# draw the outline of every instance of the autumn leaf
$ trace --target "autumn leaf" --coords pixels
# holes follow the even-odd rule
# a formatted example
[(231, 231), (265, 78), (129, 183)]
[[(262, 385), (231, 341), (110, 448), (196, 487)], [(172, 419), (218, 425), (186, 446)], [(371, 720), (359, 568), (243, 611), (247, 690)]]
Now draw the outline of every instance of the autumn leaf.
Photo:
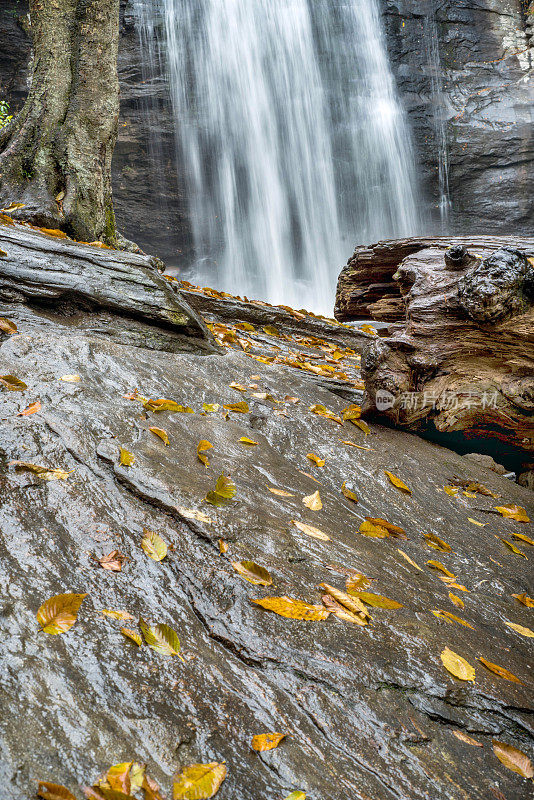
[(287, 735), (283, 733), (268, 733), (266, 734), (261, 734), (257, 735), (252, 738), (251, 746), (253, 750), (260, 752), (268, 751), (276, 748)]
[(311, 453), (308, 453), (307, 456), (308, 459), (313, 462), (319, 467), (324, 467), (325, 463), (325, 459), (321, 459), (320, 457), (315, 454)]
[(228, 551), (229, 547), (228, 543), (221, 538), (221, 539), (218, 540), (219, 550), (220, 554), (222, 555), (226, 553)]
[(121, 446), (120, 449), (120, 455), (119, 464), (123, 466), (129, 467), (133, 465), (135, 461), (135, 456)]
[(60, 377), (60, 380), (64, 382), (79, 382), (81, 381), (81, 377), (79, 375), (73, 374), (67, 374)]
[(203, 407), (202, 405), (203, 410), (207, 413), (214, 413), (218, 411), (220, 409), (220, 405), (216, 403), (214, 404), (203, 403)]
[(12, 321), (6, 318), (0, 317), (0, 331), (1, 331), (10, 335), (17, 333), (18, 331), (17, 325)]
[(345, 480), (342, 484), (341, 489), (343, 495), (348, 499), (355, 503), (359, 503), (358, 498), (354, 492), (349, 489), (346, 485), (346, 481)]
[(310, 495), (303, 498), (302, 501), (305, 506), (311, 510), (317, 511), (322, 509), (323, 506), (318, 489), (317, 491)]
[(457, 606), (462, 608), (466, 606), (463, 600), (459, 597), (455, 595), (451, 592), (449, 592), (449, 597), (453, 604)]
[(123, 636), (134, 643), (141, 648), (142, 642), (141, 636), (137, 632), (125, 627), (121, 627), (120, 631)]
[(451, 547), (445, 542), (434, 534), (432, 532), (427, 534), (423, 534), (424, 539), (425, 539), (428, 546), (434, 549), (438, 550), (442, 552), (451, 552)]
[(492, 743), (494, 753), (504, 766), (523, 777), (529, 779), (534, 777), (534, 769), (531, 760), (521, 751), (509, 744), (495, 740)]
[(521, 556), (526, 559), (528, 560), (526, 554), (512, 543), (505, 539), (501, 537), (501, 541), (514, 553)]
[(187, 509), (181, 506), (175, 506), (176, 511), (184, 518), (198, 521), (203, 522), (207, 524), (212, 524), (212, 519), (203, 512), (198, 510), (192, 509)]
[(487, 660), (483, 657), (479, 657), (478, 660), (489, 670), (500, 677), (519, 684), (523, 683), (517, 677), (510, 672), (504, 668)]
[(306, 800), (306, 795), (304, 792), (300, 791), (293, 791), (293, 792), (284, 799), (287, 800)]
[(246, 402), (242, 401), (237, 403), (225, 404), (223, 407), (229, 411), (232, 411), (238, 413), (249, 413), (249, 406)]
[(465, 659), (446, 647), (441, 654), (441, 659), (444, 666), (453, 676), (461, 680), (474, 682), (475, 678), (475, 670)]
[(371, 584), (374, 579), (370, 579), (361, 573), (352, 572), (346, 580), (346, 589), (349, 594), (358, 593), (367, 589)]
[(291, 493), (285, 491), (274, 487), (268, 487), (268, 490), (273, 494), (277, 496), (286, 497), (294, 497), (295, 495)]
[(99, 612), (105, 615), (117, 620), (133, 620), (134, 618), (129, 612), (120, 610), (103, 609)]
[(330, 411), (323, 405), (319, 404), (314, 405), (309, 407), (309, 410), (318, 415), (336, 422), (342, 425), (343, 421), (339, 416)]
[(163, 398), (155, 399), (156, 400), (150, 399), (146, 400), (143, 404), (144, 409), (154, 413), (158, 413), (164, 411), (169, 411), (175, 413), (194, 413), (192, 409), (188, 406), (180, 405), (174, 401)]
[(534, 631), (524, 626), (504, 620), (505, 624), (521, 635), (522, 635), (528, 638), (534, 638)]
[(216, 506), (223, 506), (228, 504), (235, 495), (236, 491), (236, 486), (231, 477), (227, 476), (223, 473), (218, 479), (214, 490), (210, 491), (206, 496), (205, 501)]
[(306, 523), (300, 522), (301, 521), (292, 520), (292, 524), (294, 524), (299, 530), (307, 535), (322, 541), (331, 541), (330, 537), (319, 529)]
[(104, 570), (116, 572), (120, 572), (122, 569), (122, 565), (127, 556), (114, 549), (113, 551), (97, 560), (99, 564)]
[(361, 407), (355, 404), (351, 404), (342, 411), (342, 416), (344, 421), (358, 419), (361, 417), (362, 411)]
[(389, 533), (388, 529), (380, 525), (373, 524), (368, 520), (364, 520), (359, 527), (359, 531), (362, 535), (367, 536), (373, 538), (388, 538), (390, 534)]
[(372, 433), (370, 428), (364, 420), (351, 418), (350, 422), (361, 430), (363, 431), (363, 432), (366, 436)]
[(54, 596), (50, 598), (42, 604), (37, 612), (37, 620), (45, 633), (54, 635), (63, 633), (67, 631), (75, 624), (79, 609), (87, 593), (78, 594), (72, 593), (67, 593)]
[(423, 572), (422, 568), (403, 551), (401, 549), (397, 548), (397, 552), (412, 566), (416, 569), (421, 572)]
[(370, 617), (369, 612), (366, 607), (361, 601), (358, 596), (348, 594), (326, 583), (322, 583), (318, 585), (323, 589), (333, 598), (350, 612), (359, 616), (364, 620)]
[(468, 521), (475, 525), (479, 527), (485, 527), (485, 526), (490, 523), (482, 523), (470, 517), (468, 517)]
[(28, 416), (33, 414), (41, 410), (41, 405), (40, 401), (37, 401), (31, 404), (22, 411), (15, 416)]
[(168, 550), (167, 544), (157, 533), (149, 531), (145, 528), (143, 532), (143, 537), (141, 541), (141, 547), (146, 554), (155, 561), (161, 561), (166, 557)]
[(442, 610), (431, 610), (431, 613), (435, 615), (438, 618), (448, 622), (455, 623), (474, 630), (474, 627), (459, 617), (449, 612)]
[(479, 743), (474, 739), (458, 729), (454, 729), (452, 732), (455, 737), (461, 741), (472, 746), (483, 747), (483, 744)]
[(451, 572), (440, 562), (436, 560), (430, 560), (425, 563), (432, 568), (441, 572), (446, 576), (454, 580), (456, 576)]
[(363, 602), (371, 606), (386, 609), (398, 609), (403, 607), (403, 605), (396, 601), (380, 595), (363, 591), (356, 592), (350, 591), (349, 593), (355, 596)]
[(531, 522), (525, 509), (519, 506), (514, 504), (504, 506), (494, 507), (503, 517), (517, 521), (525, 523)]
[(27, 384), (15, 376), (9, 374), (7, 375), (0, 375), (0, 387), (4, 387), (7, 391), (23, 391), (28, 388)]
[(150, 427), (149, 430), (163, 441), (166, 446), (170, 444), (168, 435), (165, 430), (157, 427)]
[(258, 442), (247, 437), (242, 437), (238, 440), (242, 443), (249, 446), (253, 446), (258, 445)]
[(204, 455), (205, 451), (213, 448), (213, 445), (209, 441), (205, 440), (201, 440), (198, 444), (197, 449), (197, 455), (199, 460), (208, 468), (210, 461), (209, 463), (208, 457)]
[(173, 780), (173, 800), (207, 800), (215, 796), (226, 777), (227, 773), (226, 765), (223, 763), (212, 762), (207, 764), (193, 764), (182, 769), (181, 773), (177, 774)]
[(75, 796), (64, 786), (44, 781), (38, 781), (38, 786), (37, 795), (44, 800), (76, 800)]
[(450, 496), (454, 496), (458, 495), (459, 491), (459, 487), (453, 486), (444, 486), (444, 490), (446, 494)]
[(322, 597), (322, 601), (328, 611), (329, 611), (340, 620), (361, 626), (366, 626), (369, 622), (363, 615), (354, 613), (349, 610), (330, 595), (327, 594)]
[(270, 586), (273, 581), (269, 572), (264, 568), (252, 561), (237, 561), (235, 562), (231, 562), (234, 569), (246, 580), (253, 584), (257, 585)]
[(145, 800), (166, 800), (160, 792), (160, 788), (156, 781), (151, 778), (145, 774), (142, 785), (145, 795)]
[(305, 602), (293, 599), (286, 596), (280, 597), (268, 597), (260, 599), (251, 599), (251, 602), (260, 606), (281, 616), (297, 620), (312, 621), (320, 621), (324, 620), (328, 617), (329, 613), (323, 606), (311, 605)]
[(8, 465), (15, 466), (16, 472), (30, 472), (34, 474), (42, 480), (65, 480), (74, 470), (67, 471), (57, 468), (49, 468), (27, 462), (19, 461), (10, 461)]
[(131, 795), (130, 772), (133, 762), (124, 762), (111, 766), (106, 775), (106, 781), (111, 789), (123, 792), (127, 795)]
[(514, 598), (527, 607), (534, 608), (534, 599), (526, 595), (526, 592), (521, 594), (511, 594)]
[(245, 386), (241, 384), (235, 383), (237, 382), (233, 382), (230, 384), (230, 388), (232, 388), (238, 391), (243, 392), (247, 392), (248, 388)]
[(180, 642), (176, 633), (171, 627), (164, 623), (149, 627), (144, 620), (140, 617), (139, 625), (146, 643), (148, 645), (157, 652), (163, 655), (174, 656), (178, 656), (182, 661), (184, 660), (180, 654)]
[(389, 535), (395, 538), (407, 539), (406, 533), (403, 528), (387, 521), (387, 520), (380, 518), (376, 518), (366, 517), (365, 520), (371, 524), (377, 526), (384, 528), (388, 531)]
[(394, 486), (400, 490), (400, 491), (409, 494), (413, 493), (410, 489), (395, 475), (389, 471), (385, 470), (384, 469), (384, 473), (388, 478), (392, 484)]

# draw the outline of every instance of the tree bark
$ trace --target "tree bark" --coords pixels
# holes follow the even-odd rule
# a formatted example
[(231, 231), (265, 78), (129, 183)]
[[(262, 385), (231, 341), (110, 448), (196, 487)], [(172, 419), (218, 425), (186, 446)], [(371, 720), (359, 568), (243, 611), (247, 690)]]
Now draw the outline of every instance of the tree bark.
[(117, 61), (119, 29), (119, 0), (29, 0), (33, 46), (32, 85), (25, 105), (15, 120), (0, 133), (0, 207), (23, 202), (23, 207), (12, 213), (17, 217), (48, 228), (60, 228), (78, 240), (89, 241), (100, 240), (115, 246), (117, 238), (112, 200), (111, 161), (117, 135), (119, 104)]

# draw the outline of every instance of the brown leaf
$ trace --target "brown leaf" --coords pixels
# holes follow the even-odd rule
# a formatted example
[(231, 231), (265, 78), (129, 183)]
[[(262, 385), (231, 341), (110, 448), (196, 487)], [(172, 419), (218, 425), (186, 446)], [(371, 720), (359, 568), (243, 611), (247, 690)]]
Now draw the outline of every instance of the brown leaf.
[(521, 751), (509, 744), (495, 740), (492, 743), (494, 753), (504, 766), (523, 777), (529, 779), (534, 777), (534, 769), (531, 760)]
[(303, 498), (302, 501), (305, 506), (311, 510), (317, 511), (322, 509), (323, 506), (318, 489), (317, 491), (310, 495)]
[(388, 478), (392, 484), (402, 492), (409, 494), (413, 492), (403, 482), (402, 480), (392, 473), (390, 471), (384, 470), (384, 473)]
[(350, 595), (326, 583), (320, 583), (320, 587), (324, 589), (327, 593), (348, 610), (353, 613), (360, 616), (364, 619), (368, 619), (370, 617), (368, 609), (366, 607), (361, 601), (358, 596)]
[(30, 472), (34, 474), (42, 480), (65, 480), (74, 470), (67, 471), (57, 468), (49, 468), (27, 462), (26, 462), (16, 460), (8, 462), (10, 466), (15, 466), (16, 472)]
[(54, 596), (50, 598), (42, 604), (37, 612), (37, 620), (45, 633), (53, 635), (64, 633), (70, 629), (76, 622), (78, 611), (87, 594), (64, 593)]
[(479, 747), (483, 747), (483, 744), (479, 743), (474, 739), (458, 729), (454, 729), (452, 732), (456, 737), (456, 738), (465, 743), (470, 745)]
[(17, 325), (12, 321), (6, 318), (0, 317), (0, 331), (1, 331), (10, 335), (17, 333), (18, 331)]
[(15, 376), (8, 374), (6, 375), (0, 375), (0, 386), (4, 388), (9, 391), (23, 391), (27, 389), (27, 384)]
[(482, 657), (477, 658), (486, 668), (500, 677), (519, 684), (523, 683), (517, 677), (510, 672), (504, 668), (489, 661)]
[(368, 620), (360, 614), (356, 614), (350, 611), (344, 606), (333, 598), (332, 596), (327, 594), (322, 597), (322, 600), (326, 608), (338, 618), (344, 621), (361, 626), (365, 626), (368, 624)]
[(306, 523), (298, 521), (292, 520), (292, 524), (293, 524), (302, 532), (314, 538), (318, 539), (322, 541), (331, 541), (329, 536), (319, 529)]
[(75, 796), (64, 786), (42, 781), (38, 781), (38, 788), (37, 792), (38, 796), (44, 800), (76, 800)]
[(273, 582), (271, 575), (266, 569), (252, 561), (237, 561), (235, 562), (231, 562), (234, 569), (246, 580), (251, 583), (257, 585), (270, 586)]
[(525, 509), (524, 508), (514, 504), (510, 504), (504, 506), (494, 507), (503, 517), (511, 519), (517, 521), (525, 523), (531, 522)]
[(348, 499), (355, 503), (358, 503), (358, 498), (354, 492), (349, 489), (346, 485), (346, 481), (344, 481), (341, 487), (342, 494)]
[(465, 604), (463, 600), (459, 597), (455, 595), (451, 592), (449, 592), (449, 597), (453, 604), (459, 607), (464, 608)]
[(534, 608), (534, 599), (526, 595), (526, 592), (521, 594), (511, 594), (514, 598), (527, 607)]
[(201, 440), (198, 444), (197, 449), (197, 455), (199, 460), (207, 467), (208, 467), (210, 463), (208, 459), (203, 453), (208, 450), (213, 448), (213, 446), (209, 441), (205, 440)]
[(395, 538), (407, 539), (406, 533), (403, 528), (387, 521), (387, 520), (381, 518), (377, 518), (365, 517), (366, 521), (374, 525), (384, 528), (388, 531), (389, 535)]
[(305, 602), (284, 596), (280, 597), (268, 597), (260, 599), (251, 599), (251, 602), (260, 606), (281, 616), (297, 620), (312, 621), (320, 621), (324, 620), (328, 617), (329, 613), (324, 607), (316, 605), (311, 605)]
[(41, 410), (41, 405), (40, 401), (37, 401), (31, 404), (26, 408), (22, 411), (15, 416), (28, 416), (33, 414)]
[(438, 550), (442, 552), (451, 552), (451, 547), (445, 542), (434, 534), (430, 533), (428, 534), (423, 534), (424, 539), (425, 539), (428, 546), (434, 549)]
[(287, 735), (283, 733), (268, 733), (256, 735), (252, 738), (251, 746), (253, 750), (260, 752), (268, 751), (276, 748)]
[(366, 590), (371, 584), (374, 579), (371, 579), (360, 573), (351, 572), (346, 580), (346, 589), (349, 594), (351, 594)]
[(97, 560), (101, 567), (105, 570), (116, 572), (120, 572), (122, 569), (122, 563), (126, 560), (126, 556), (117, 550), (113, 550), (113, 551)]

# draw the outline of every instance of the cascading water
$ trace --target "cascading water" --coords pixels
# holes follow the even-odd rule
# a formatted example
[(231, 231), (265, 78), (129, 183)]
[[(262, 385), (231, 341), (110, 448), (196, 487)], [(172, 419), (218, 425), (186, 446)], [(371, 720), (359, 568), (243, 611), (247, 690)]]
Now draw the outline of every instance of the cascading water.
[(166, 55), (170, 89), (176, 122), (178, 178), (187, 195), (197, 258), (191, 278), (235, 293), (322, 311), (331, 311), (337, 273), (356, 243), (369, 242), (381, 237), (413, 234), (417, 227), (418, 210), (410, 136), (396, 93), (376, 0), (183, 0), (134, 0), (142, 42), (156, 34)]

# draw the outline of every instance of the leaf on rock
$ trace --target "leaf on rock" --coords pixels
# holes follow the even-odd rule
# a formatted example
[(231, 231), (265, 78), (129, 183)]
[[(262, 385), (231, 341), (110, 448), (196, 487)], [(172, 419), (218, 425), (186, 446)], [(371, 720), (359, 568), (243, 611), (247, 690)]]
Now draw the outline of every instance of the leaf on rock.
[(273, 487), (268, 487), (268, 490), (273, 494), (277, 496), (286, 497), (294, 497), (295, 495), (286, 491)]
[(360, 419), (362, 412), (361, 406), (355, 404), (351, 404), (342, 411), (342, 416), (344, 421), (351, 420)]
[(104, 570), (116, 572), (120, 572), (122, 569), (122, 563), (126, 560), (126, 556), (117, 550), (113, 550), (113, 551), (97, 560), (99, 564)]
[(505, 624), (521, 635), (522, 635), (528, 638), (534, 638), (534, 631), (524, 626), (514, 623), (505, 620)]
[(445, 542), (433, 533), (429, 533), (427, 534), (423, 534), (424, 539), (425, 539), (428, 546), (441, 552), (451, 552), (451, 546)]
[(404, 484), (402, 480), (392, 473), (390, 471), (384, 470), (384, 473), (388, 478), (392, 484), (394, 486), (400, 490), (400, 491), (408, 494), (412, 494), (412, 491)]
[(212, 519), (203, 512), (198, 510), (192, 509), (187, 509), (181, 506), (175, 506), (176, 510), (180, 515), (186, 519), (190, 519), (206, 523), (207, 524), (212, 524)]
[(447, 647), (441, 652), (441, 659), (444, 666), (453, 676), (461, 680), (474, 682), (475, 678), (475, 669), (462, 657)]
[(307, 535), (322, 541), (331, 541), (331, 538), (329, 536), (319, 529), (306, 523), (300, 522), (301, 521), (292, 520), (292, 524), (294, 524), (299, 530)]
[(368, 605), (375, 607), (386, 609), (398, 609), (403, 607), (404, 605), (396, 601), (380, 595), (364, 591), (360, 591), (356, 593), (350, 592), (352, 594)]
[(60, 377), (60, 380), (66, 382), (79, 382), (81, 381), (81, 377), (79, 375), (73, 374), (68, 374)]
[(246, 402), (242, 401), (241, 402), (235, 403), (225, 404), (223, 407), (229, 411), (240, 413), (249, 413), (249, 406)]
[(173, 782), (173, 800), (208, 800), (216, 795), (227, 775), (227, 769), (225, 764), (213, 762), (206, 764), (193, 764), (182, 769), (182, 772), (175, 776)]
[(465, 743), (470, 745), (479, 747), (483, 747), (483, 744), (477, 741), (460, 730), (455, 729), (451, 732), (456, 736), (456, 738)]
[(511, 594), (514, 598), (527, 607), (534, 608), (534, 599), (526, 595), (526, 592), (521, 594)]
[(484, 527), (490, 523), (482, 523), (470, 517), (468, 517), (468, 521), (475, 525), (479, 527)]
[(146, 644), (160, 654), (170, 656), (178, 656), (182, 661), (184, 660), (180, 654), (181, 647), (180, 642), (176, 633), (171, 627), (164, 623), (161, 623), (151, 627), (140, 617), (139, 624)]
[(23, 391), (28, 388), (27, 384), (15, 376), (9, 374), (7, 375), (0, 375), (0, 386), (4, 388), (9, 391)]
[(412, 566), (416, 569), (421, 572), (423, 572), (423, 569), (414, 561), (403, 551), (401, 549), (397, 548), (397, 552)]
[(226, 553), (228, 551), (229, 547), (228, 543), (221, 538), (221, 539), (218, 540), (219, 550), (220, 554), (222, 555)]
[(105, 615), (117, 620), (132, 620), (135, 618), (129, 612), (120, 610), (103, 609), (99, 612)]
[(319, 467), (324, 467), (325, 465), (325, 459), (320, 458), (320, 457), (315, 454), (312, 453), (308, 453), (307, 456), (308, 459), (313, 462)]
[(121, 627), (120, 631), (123, 636), (134, 643), (141, 648), (142, 645), (142, 640), (140, 635), (135, 631), (125, 627)]
[(483, 657), (479, 657), (478, 660), (489, 670), (500, 677), (519, 684), (523, 683), (517, 677), (510, 672), (504, 668), (487, 660)]
[(34, 474), (42, 480), (65, 480), (74, 470), (67, 471), (57, 468), (50, 468), (37, 465), (27, 462), (19, 461), (10, 461), (8, 465), (15, 466), (16, 472), (30, 472)]
[(106, 775), (106, 780), (110, 788), (119, 791), (123, 792), (127, 795), (131, 795), (130, 772), (133, 762), (124, 762), (111, 766)]
[(273, 582), (271, 575), (266, 569), (252, 561), (237, 561), (235, 562), (231, 562), (233, 567), (244, 579), (253, 584), (257, 585), (270, 586)]
[(364, 520), (359, 527), (359, 531), (362, 535), (367, 536), (373, 538), (388, 538), (390, 534), (388, 529), (380, 525), (376, 525), (368, 520)]
[(510, 535), (516, 540), (521, 541), (532, 546), (534, 546), (534, 540), (531, 538), (521, 533), (518, 533), (514, 532)]
[(492, 743), (494, 753), (504, 766), (524, 778), (529, 779), (534, 777), (534, 768), (531, 761), (526, 754), (509, 744), (495, 740)]
[(451, 592), (449, 592), (449, 597), (453, 604), (459, 607), (463, 608), (465, 607), (465, 603), (462, 599)]
[(205, 451), (213, 448), (213, 445), (209, 441), (205, 440), (201, 440), (198, 444), (197, 449), (197, 455), (199, 460), (208, 468), (210, 461), (209, 463), (208, 457), (204, 455)]
[(44, 781), (38, 781), (38, 786), (37, 795), (44, 800), (76, 800), (76, 797), (64, 786)]
[(0, 331), (11, 335), (17, 333), (18, 331), (17, 325), (12, 321), (6, 318), (0, 317)]
[(317, 491), (310, 495), (303, 498), (302, 501), (305, 506), (311, 510), (317, 511), (322, 509), (323, 506), (318, 489)]
[(164, 411), (169, 411), (175, 413), (194, 413), (192, 409), (188, 406), (181, 405), (174, 401), (163, 398), (158, 399), (148, 399), (143, 403), (143, 407), (147, 410), (156, 413)]
[(251, 746), (253, 750), (260, 752), (268, 751), (276, 748), (287, 735), (284, 733), (269, 733), (256, 735), (252, 739)]
[(203, 403), (202, 407), (204, 412), (209, 413), (213, 413), (217, 412), (220, 408), (220, 405), (216, 403), (214, 404)]
[(343, 424), (343, 420), (337, 415), (330, 411), (323, 405), (319, 404), (314, 405), (309, 407), (309, 410), (318, 415), (331, 420), (341, 425)]
[(247, 437), (242, 437), (238, 440), (242, 443), (249, 446), (253, 446), (258, 445), (258, 442)]
[(293, 599), (286, 596), (281, 597), (268, 597), (260, 599), (251, 599), (251, 602), (256, 604), (283, 617), (299, 620), (310, 621), (321, 621), (326, 619), (330, 613), (322, 606), (316, 605), (312, 605), (302, 601)]
[(232, 388), (238, 391), (243, 392), (247, 392), (248, 388), (245, 386), (241, 384), (234, 382), (230, 383), (230, 388)]
[(444, 486), (444, 490), (447, 495), (452, 496), (456, 496), (459, 492), (459, 487), (453, 486)]
[(130, 781), (131, 787), (130, 791), (131, 795), (135, 795), (136, 793), (143, 785), (145, 778), (146, 765), (138, 762), (134, 762), (131, 767), (130, 772)]
[(373, 525), (378, 526), (384, 528), (388, 531), (389, 535), (395, 538), (407, 539), (406, 533), (403, 528), (387, 521), (387, 520), (381, 518), (377, 518), (365, 517), (366, 521)]
[(374, 579), (370, 579), (361, 573), (356, 572), (352, 572), (346, 580), (346, 589), (349, 594), (358, 593), (367, 589), (371, 584)]
[(343, 444), (357, 448), (361, 450), (368, 451), (372, 451), (371, 448), (362, 446), (347, 440), (340, 440), (342, 444)]
[(129, 467), (133, 465), (135, 461), (135, 456), (131, 453), (121, 446), (120, 449), (120, 457), (119, 464), (123, 466)]
[(67, 593), (54, 596), (50, 598), (42, 604), (37, 612), (37, 620), (45, 633), (54, 635), (63, 633), (67, 631), (75, 624), (79, 609), (87, 593), (78, 594), (74, 593)]
[(145, 774), (142, 786), (145, 794), (145, 800), (166, 800), (160, 792), (160, 788), (157, 782)]
[(41, 405), (40, 401), (36, 401), (35, 403), (31, 404), (26, 408), (22, 411), (15, 416), (28, 416), (33, 414), (41, 410)]
[(318, 585), (323, 589), (333, 598), (350, 612), (359, 616), (364, 620), (370, 617), (368, 609), (366, 607), (359, 598), (359, 596), (350, 595), (326, 583), (322, 583)]
[(304, 792), (300, 791), (294, 791), (286, 798), (284, 799), (287, 800), (306, 800), (306, 795)]
[(525, 553), (517, 547), (511, 542), (510, 542), (504, 538), (501, 537), (501, 541), (515, 554), (519, 555), (528, 560), (528, 559)]
[(342, 494), (348, 499), (355, 503), (359, 503), (358, 498), (354, 492), (349, 489), (346, 485), (346, 481), (344, 481), (341, 487)]
[(431, 613), (435, 615), (438, 618), (448, 622), (455, 623), (474, 630), (473, 626), (464, 620), (457, 616), (449, 612), (443, 610), (437, 609), (439, 610), (431, 610)]
[(451, 572), (440, 562), (436, 560), (430, 560), (425, 563), (431, 567), (431, 568), (441, 572), (446, 576), (454, 580), (456, 576)]
[(170, 444), (169, 438), (167, 432), (161, 428), (155, 427), (150, 427), (149, 430), (163, 441), (166, 446)]
[(141, 542), (141, 546), (144, 552), (151, 558), (156, 561), (161, 561), (166, 557), (168, 550), (167, 544), (166, 543), (159, 534), (150, 531), (145, 528), (143, 532), (143, 537)]
[(363, 431), (363, 432), (366, 436), (372, 433), (370, 428), (364, 420), (351, 418), (350, 421), (351, 423)]
[(366, 626), (368, 622), (367, 618), (360, 614), (356, 614), (350, 611), (344, 606), (332, 597), (331, 595), (327, 594), (322, 597), (322, 601), (327, 609), (340, 620), (361, 626)]
[(524, 508), (514, 504), (504, 506), (494, 507), (503, 517), (517, 521), (525, 523), (531, 522), (525, 509)]
[(206, 496), (205, 501), (216, 506), (223, 506), (228, 504), (235, 495), (236, 491), (236, 486), (230, 476), (225, 476), (223, 472), (218, 479), (214, 490), (210, 491)]

